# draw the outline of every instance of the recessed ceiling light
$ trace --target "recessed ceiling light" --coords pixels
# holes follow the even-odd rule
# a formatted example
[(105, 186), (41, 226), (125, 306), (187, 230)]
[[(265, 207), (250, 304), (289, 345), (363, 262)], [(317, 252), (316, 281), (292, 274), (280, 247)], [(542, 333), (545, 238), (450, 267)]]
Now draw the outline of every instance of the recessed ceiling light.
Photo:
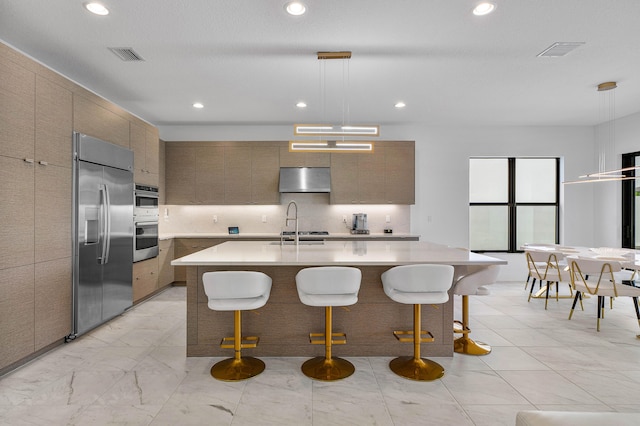
[(394, 105), (396, 109), (397, 108), (403, 108), (407, 105), (404, 102), (400, 101), (398, 102)]
[(481, 16), (486, 15), (491, 13), (495, 10), (496, 6), (494, 3), (488, 2), (482, 2), (477, 5), (473, 10), (473, 14), (477, 16)]
[(296, 104), (296, 107), (301, 108), (306, 108), (307, 106), (307, 104), (306, 103), (301, 101)]
[(285, 5), (285, 9), (290, 15), (297, 16), (303, 15), (306, 11), (306, 6), (301, 2), (297, 1), (293, 1), (286, 4)]
[(197, 102), (193, 104), (193, 107), (199, 109), (205, 108), (204, 107), (204, 105), (202, 103), (198, 102)]
[(99, 15), (104, 16), (109, 14), (109, 10), (103, 5), (101, 3), (95, 2), (86, 2), (88, 3), (84, 3), (84, 7), (89, 11), (97, 15)]

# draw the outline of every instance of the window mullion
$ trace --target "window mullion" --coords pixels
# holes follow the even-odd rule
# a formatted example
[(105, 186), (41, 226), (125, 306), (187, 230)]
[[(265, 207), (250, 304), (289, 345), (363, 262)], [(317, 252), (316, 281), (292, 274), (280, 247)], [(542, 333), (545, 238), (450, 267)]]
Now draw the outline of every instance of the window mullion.
[(508, 215), (509, 221), (508, 228), (509, 226), (508, 235), (508, 251), (513, 252), (517, 249), (516, 244), (517, 223), (516, 206), (516, 158), (508, 158), (508, 186), (509, 184), (508, 193), (508, 208), (509, 210)]

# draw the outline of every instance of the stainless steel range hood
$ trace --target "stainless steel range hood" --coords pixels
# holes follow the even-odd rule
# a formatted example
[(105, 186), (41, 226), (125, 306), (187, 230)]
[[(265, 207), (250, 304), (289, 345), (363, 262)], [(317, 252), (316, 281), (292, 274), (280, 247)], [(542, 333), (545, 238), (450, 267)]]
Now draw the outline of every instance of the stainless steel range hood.
[(280, 171), (279, 192), (284, 193), (326, 193), (330, 192), (330, 167), (281, 167)]

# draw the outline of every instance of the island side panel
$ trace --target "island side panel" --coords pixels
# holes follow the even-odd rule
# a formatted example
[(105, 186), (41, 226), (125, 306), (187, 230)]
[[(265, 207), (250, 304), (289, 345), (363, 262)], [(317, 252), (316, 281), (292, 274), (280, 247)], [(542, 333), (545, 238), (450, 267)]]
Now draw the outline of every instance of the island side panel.
[[(310, 345), (308, 336), (309, 332), (324, 332), (324, 308), (303, 305), (298, 298), (295, 282), (295, 274), (306, 266), (245, 266), (239, 267), (219, 267), (211, 266), (189, 267), (187, 279), (187, 356), (233, 356), (231, 351), (218, 347), (222, 337), (233, 335), (233, 313), (212, 311), (208, 307), (202, 284), (202, 274), (207, 271), (224, 270), (254, 270), (266, 273), (273, 281), (270, 299), (264, 307), (256, 310), (243, 312), (243, 336), (260, 336), (260, 342), (257, 348), (247, 349), (245, 353), (252, 356), (321, 356), (324, 352), (324, 345)], [(380, 277), (390, 266), (360, 266), (363, 276), (358, 303), (347, 307), (334, 307), (334, 332), (345, 332), (347, 336), (347, 345), (335, 345), (334, 352), (335, 356), (410, 356), (413, 352), (412, 344), (398, 342), (392, 334), (394, 330), (410, 330), (413, 323), (411, 305), (404, 305), (392, 301), (384, 294)], [(424, 356), (453, 356), (452, 324), (453, 305), (451, 299), (443, 305), (423, 305), (422, 327), (432, 332), (436, 342), (422, 344), (421, 351)]]

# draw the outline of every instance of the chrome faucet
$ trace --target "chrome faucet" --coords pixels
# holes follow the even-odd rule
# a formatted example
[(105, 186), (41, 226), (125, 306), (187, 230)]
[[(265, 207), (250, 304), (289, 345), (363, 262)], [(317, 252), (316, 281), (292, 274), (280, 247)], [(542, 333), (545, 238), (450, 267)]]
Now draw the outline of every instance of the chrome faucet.
[[(290, 201), (287, 208), (286, 215), (285, 226), (288, 226), (290, 221), (294, 221), (295, 223), (295, 244), (297, 245), (299, 244), (298, 221), (298, 208), (297, 203), (293, 200), (291, 201)], [(290, 217), (290, 209), (292, 205), (295, 207), (295, 215), (292, 217)]]

